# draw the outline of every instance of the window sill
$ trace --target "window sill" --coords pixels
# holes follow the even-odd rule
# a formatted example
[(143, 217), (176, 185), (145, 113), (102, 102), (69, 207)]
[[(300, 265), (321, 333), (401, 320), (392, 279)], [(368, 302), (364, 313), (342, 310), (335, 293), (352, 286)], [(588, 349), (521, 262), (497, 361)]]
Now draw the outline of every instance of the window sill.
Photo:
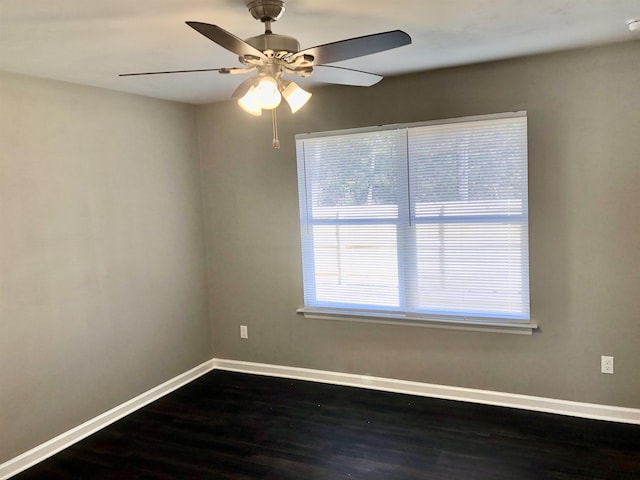
[(320, 308), (304, 307), (298, 309), (296, 313), (303, 314), (305, 318), (338, 321), (347, 321), (421, 327), (494, 333), (501, 333), (525, 335), (532, 335), (534, 330), (538, 328), (537, 324), (528, 322), (506, 321), (498, 319), (489, 320), (483, 319), (462, 319), (451, 317), (414, 317), (399, 313), (385, 312), (372, 312), (346, 311)]

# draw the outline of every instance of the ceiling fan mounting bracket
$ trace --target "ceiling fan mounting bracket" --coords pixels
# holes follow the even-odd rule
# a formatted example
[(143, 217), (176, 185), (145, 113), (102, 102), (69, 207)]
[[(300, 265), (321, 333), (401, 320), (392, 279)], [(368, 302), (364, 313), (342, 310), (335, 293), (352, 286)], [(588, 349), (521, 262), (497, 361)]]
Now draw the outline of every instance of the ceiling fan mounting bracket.
[(280, 0), (254, 0), (247, 3), (247, 7), (254, 18), (264, 23), (269, 23), (277, 21), (285, 11), (286, 5), (284, 1)]

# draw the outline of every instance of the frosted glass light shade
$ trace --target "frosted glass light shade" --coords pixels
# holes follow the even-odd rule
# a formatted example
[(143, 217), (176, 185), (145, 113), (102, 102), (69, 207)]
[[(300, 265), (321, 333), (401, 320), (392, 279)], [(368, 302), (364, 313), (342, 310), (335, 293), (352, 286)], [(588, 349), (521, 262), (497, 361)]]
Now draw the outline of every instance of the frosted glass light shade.
[(283, 90), (282, 94), (289, 105), (291, 109), (292, 113), (296, 113), (300, 108), (305, 105), (312, 95), (312, 94), (306, 91), (293, 82), (290, 82), (284, 90)]
[(255, 116), (259, 116), (262, 114), (262, 110), (256, 99), (255, 94), (255, 87), (251, 86), (247, 93), (237, 101), (238, 105), (246, 112), (250, 114)]
[(266, 109), (268, 110), (276, 108), (280, 104), (282, 96), (279, 91), (278, 85), (276, 80), (269, 76), (265, 76), (260, 79), (258, 84), (255, 88), (252, 94), (256, 102), (262, 109)]

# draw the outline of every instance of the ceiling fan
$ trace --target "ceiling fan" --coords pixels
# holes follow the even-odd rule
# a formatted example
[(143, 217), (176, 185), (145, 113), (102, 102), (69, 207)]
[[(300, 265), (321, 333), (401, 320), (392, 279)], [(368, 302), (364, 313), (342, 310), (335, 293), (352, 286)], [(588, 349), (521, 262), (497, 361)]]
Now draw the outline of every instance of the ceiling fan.
[(253, 115), (261, 115), (263, 110), (271, 110), (274, 133), (274, 148), (280, 148), (277, 136), (276, 109), (283, 97), (295, 114), (309, 99), (312, 95), (284, 76), (291, 75), (310, 77), (314, 71), (323, 71), (322, 82), (358, 86), (370, 86), (379, 82), (383, 77), (377, 74), (335, 66), (326, 65), (403, 46), (411, 43), (410, 35), (400, 30), (396, 30), (357, 37), (300, 50), (299, 42), (293, 37), (273, 33), (270, 25), (281, 17), (286, 7), (284, 0), (254, 0), (247, 3), (247, 7), (254, 18), (264, 23), (266, 33), (243, 40), (216, 25), (190, 21), (185, 23), (201, 34), (226, 49), (238, 55), (242, 67), (147, 72), (123, 74), (119, 76), (130, 76), (215, 71), (224, 74), (239, 74), (257, 72), (238, 86), (232, 95), (242, 109)]

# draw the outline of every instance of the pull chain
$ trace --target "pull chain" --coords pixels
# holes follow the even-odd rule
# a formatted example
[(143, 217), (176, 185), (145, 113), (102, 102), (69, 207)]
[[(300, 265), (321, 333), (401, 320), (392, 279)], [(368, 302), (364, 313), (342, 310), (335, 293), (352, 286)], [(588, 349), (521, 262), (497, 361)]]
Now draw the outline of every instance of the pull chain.
[(273, 148), (276, 149), (280, 149), (280, 143), (278, 137), (277, 119), (276, 108), (274, 108), (270, 111), (272, 111), (272, 119), (273, 141)]

